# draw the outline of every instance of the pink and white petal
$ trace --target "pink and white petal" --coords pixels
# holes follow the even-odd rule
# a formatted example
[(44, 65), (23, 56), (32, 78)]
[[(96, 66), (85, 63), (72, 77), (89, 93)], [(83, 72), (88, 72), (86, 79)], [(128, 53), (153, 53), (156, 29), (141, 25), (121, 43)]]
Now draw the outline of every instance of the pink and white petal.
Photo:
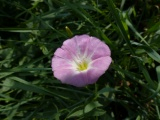
[(104, 70), (96, 69), (90, 69), (89, 71), (88, 69), (87, 75), (88, 79), (88, 83), (86, 84), (93, 84), (98, 80), (100, 76), (104, 74), (106, 72)]
[(79, 53), (82, 55), (84, 55), (87, 49), (89, 44), (90, 44), (90, 36), (88, 35), (78, 35), (80, 36), (75, 36), (76, 41), (78, 48)]
[(110, 56), (111, 54), (111, 52), (109, 48), (105, 43), (101, 42), (97, 47), (98, 48), (95, 48), (94, 52), (91, 58), (92, 58), (92, 60), (102, 57), (106, 56)]
[(63, 83), (71, 85), (78, 87), (82, 87), (86, 85), (86, 78), (87, 80), (86, 74), (82, 73), (77, 73), (71, 69), (59, 69), (55, 71), (54, 72), (54, 76), (58, 79)]
[(87, 85), (87, 82), (88, 80), (86, 72), (81, 72), (76, 74), (70, 79), (71, 80), (66, 81), (66, 83), (77, 87), (83, 87)]
[(70, 69), (56, 69), (53, 74), (54, 74), (54, 78), (55, 77), (63, 83), (69, 83), (69, 79), (70, 81), (75, 74), (76, 74), (74, 70)]
[(60, 58), (56, 56), (55, 55), (52, 59), (52, 64), (51, 62), (52, 70), (53, 71), (55, 71), (57, 69), (64, 69), (62, 68), (67, 69), (69, 69), (67, 68), (72, 69), (72, 66), (70, 62), (64, 59)]
[(67, 60), (71, 60), (69, 61), (73, 60), (73, 58), (70, 52), (67, 51), (60, 48), (59, 48), (55, 51), (54, 55)]
[(94, 50), (98, 47), (101, 41), (98, 39), (94, 37), (90, 37), (89, 45), (87, 47), (87, 56), (89, 56), (93, 55)]
[(103, 70), (101, 71), (106, 71), (111, 63), (112, 60), (110, 56), (105, 56), (107, 57), (101, 57), (92, 61), (91, 66), (91, 70), (93, 68), (94, 69)]
[(68, 51), (69, 52), (73, 55), (76, 55), (77, 53), (77, 48), (76, 37), (74, 37), (72, 38), (67, 40), (63, 42), (63, 44), (61, 48)]

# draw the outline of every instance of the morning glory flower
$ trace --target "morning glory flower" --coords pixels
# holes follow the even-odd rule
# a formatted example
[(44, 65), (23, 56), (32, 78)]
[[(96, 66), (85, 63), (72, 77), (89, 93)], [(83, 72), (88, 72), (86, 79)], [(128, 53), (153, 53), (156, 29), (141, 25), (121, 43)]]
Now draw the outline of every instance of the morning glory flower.
[(101, 75), (103, 75), (108, 68), (111, 63), (112, 59), (110, 58), (111, 52), (108, 46), (103, 42), (98, 39), (98, 38), (87, 35), (77, 35), (72, 38), (65, 41), (63, 43), (62, 47), (57, 49), (54, 54), (51, 65), (54, 76), (56, 78), (62, 82), (63, 83), (72, 85), (78, 87), (83, 87), (89, 84), (92, 84), (96, 82)]

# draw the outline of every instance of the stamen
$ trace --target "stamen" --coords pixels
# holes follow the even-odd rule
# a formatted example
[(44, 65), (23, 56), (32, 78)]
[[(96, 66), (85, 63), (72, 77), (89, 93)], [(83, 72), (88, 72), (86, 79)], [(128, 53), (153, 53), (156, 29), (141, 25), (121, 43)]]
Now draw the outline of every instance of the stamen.
[(83, 61), (77, 64), (77, 70), (79, 71), (83, 71), (87, 69), (88, 68), (88, 64), (84, 59)]

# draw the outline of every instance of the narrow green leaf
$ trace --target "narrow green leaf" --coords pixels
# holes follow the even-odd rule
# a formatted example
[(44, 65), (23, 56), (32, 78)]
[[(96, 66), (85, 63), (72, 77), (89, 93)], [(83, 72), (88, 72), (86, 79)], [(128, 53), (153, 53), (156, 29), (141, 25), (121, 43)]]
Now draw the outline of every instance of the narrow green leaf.
[[(2, 70), (3, 74), (2, 75), (5, 75), (3, 76), (8, 75), (9, 75), (13, 73), (14, 72), (24, 72), (37, 71), (52, 71), (52, 69), (50, 68), (21, 68), (20, 66), (20, 68), (6, 69)], [(1, 79), (1, 76), (0, 77)]]
[[(1, 99), (3, 99), (5, 101), (15, 101), (15, 99), (5, 94), (0, 93), (0, 95)], [(0, 101), (1, 101), (1, 100), (0, 100)]]
[(126, 19), (126, 22), (127, 24), (135, 34), (136, 35), (148, 46), (150, 45), (145, 41), (145, 40), (134, 27), (128, 19)]
[(20, 33), (28, 33), (29, 32), (30, 33), (40, 31), (36, 29), (26, 28), (0, 28), (0, 31), (15, 32)]
[(160, 55), (154, 50), (150, 47), (149, 46), (149, 45), (145, 40), (134, 27), (127, 18), (126, 21), (127, 24), (138, 37), (148, 46), (144, 47), (144, 48), (146, 52), (151, 58), (160, 63)]
[(156, 69), (158, 81), (160, 82), (160, 66), (157, 66)]
[(144, 48), (146, 52), (151, 58), (159, 63), (160, 63), (160, 56), (156, 51), (149, 47), (144, 47)]
[(160, 113), (158, 104), (154, 105), (156, 106), (156, 110), (158, 118), (159, 120), (160, 118)]
[(108, 6), (110, 9), (112, 13), (112, 14), (114, 17), (120, 31), (122, 36), (128, 45), (133, 55), (135, 54), (130, 42), (129, 38), (128, 37), (127, 32), (126, 32), (121, 20), (119, 14), (118, 16), (117, 10), (112, 0), (108, 0), (106, 1), (108, 5)]
[(28, 82), (20, 78), (16, 77), (9, 77), (9, 79), (14, 80), (14, 82), (12, 86), (10, 87), (20, 89), (28, 91), (30, 91), (41, 94), (48, 95), (54, 97), (59, 97), (65, 99), (69, 99), (67, 97), (61, 96), (62, 95), (55, 93), (57, 92), (47, 90), (47, 89), (40, 87), (39, 87)]

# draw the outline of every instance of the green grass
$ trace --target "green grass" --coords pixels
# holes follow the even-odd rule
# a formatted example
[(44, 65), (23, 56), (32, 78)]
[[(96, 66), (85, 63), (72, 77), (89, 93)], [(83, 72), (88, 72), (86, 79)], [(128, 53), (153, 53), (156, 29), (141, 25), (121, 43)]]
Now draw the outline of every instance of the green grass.
[[(18, 0), (1, 0), (0, 17), (0, 120), (86, 120), (156, 120), (160, 119), (160, 44), (160, 6), (160, 2), (156, 0), (149, 1), (145, 0), (141, 0), (137, 1), (133, 0), (83, 0), (30, 0), (26, 1)], [(103, 41), (111, 48), (112, 56), (112, 63), (110, 67), (103, 76), (101, 76), (97, 83), (83, 88), (78, 88), (68, 85), (62, 84), (54, 78), (51, 68), (51, 59), (56, 49), (62, 45), (63, 41), (77, 34), (88, 34), (97, 37)]]

